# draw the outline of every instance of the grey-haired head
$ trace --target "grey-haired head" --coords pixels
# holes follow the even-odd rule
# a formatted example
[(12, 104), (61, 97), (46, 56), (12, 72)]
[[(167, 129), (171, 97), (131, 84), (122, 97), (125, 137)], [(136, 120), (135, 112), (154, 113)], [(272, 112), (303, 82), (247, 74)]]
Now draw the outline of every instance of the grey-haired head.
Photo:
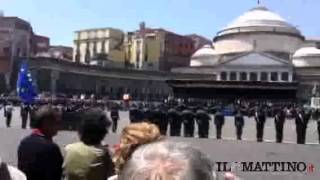
[(216, 178), (212, 161), (203, 153), (199, 150), (190, 146), (181, 143), (166, 141), (161, 141), (142, 146), (137, 149), (132, 155), (130, 159), (125, 165), (123, 170), (120, 174), (118, 180), (199, 180), (197, 179), (206, 180), (215, 180)]

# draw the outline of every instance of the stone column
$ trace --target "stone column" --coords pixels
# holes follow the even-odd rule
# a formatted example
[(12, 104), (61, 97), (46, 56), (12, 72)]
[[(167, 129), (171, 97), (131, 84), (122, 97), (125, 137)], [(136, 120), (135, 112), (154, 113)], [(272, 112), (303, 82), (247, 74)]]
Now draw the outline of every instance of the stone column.
[(236, 72), (236, 77), (237, 75), (236, 80), (239, 81), (240, 81), (240, 72)]
[(291, 82), (293, 81), (293, 76), (292, 72), (289, 72), (289, 76), (288, 81)]
[(226, 72), (227, 77), (226, 78), (227, 81), (230, 81), (230, 72)]
[(101, 81), (97, 80), (96, 81), (95, 85), (96, 85), (95, 89), (95, 93), (99, 95), (101, 94), (101, 90), (100, 92), (101, 86)]
[(59, 78), (60, 73), (57, 71), (52, 70), (51, 73), (51, 80), (50, 78), (51, 83), (50, 88), (51, 92), (51, 96), (54, 97), (55, 97), (57, 89), (57, 81)]
[(261, 72), (257, 72), (257, 81), (261, 81)]
[(268, 80), (270, 83), (271, 79), (271, 72), (268, 72)]
[(217, 81), (221, 81), (221, 72), (218, 72), (216, 75), (216, 79)]
[(246, 72), (247, 77), (247, 81), (250, 81), (250, 72)]
[(278, 77), (278, 81), (282, 81), (281, 76), (281, 72), (279, 72), (277, 73)]

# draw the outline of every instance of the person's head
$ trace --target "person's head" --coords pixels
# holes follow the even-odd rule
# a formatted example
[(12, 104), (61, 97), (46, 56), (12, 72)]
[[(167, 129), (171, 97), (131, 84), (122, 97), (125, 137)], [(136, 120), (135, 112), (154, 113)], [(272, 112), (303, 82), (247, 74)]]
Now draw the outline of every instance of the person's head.
[(56, 135), (58, 131), (61, 118), (61, 114), (58, 110), (53, 107), (49, 105), (47, 105), (40, 107), (35, 113), (35, 117), (33, 127), (41, 130), (41, 131), (44, 135), (48, 137), (52, 137)]
[(125, 127), (122, 131), (120, 142), (119, 149), (117, 149), (114, 155), (113, 161), (114, 161), (116, 169), (117, 172), (121, 171), (122, 168), (125, 163), (131, 156), (135, 149), (139, 147), (141, 145), (156, 141), (160, 139), (161, 135), (159, 130), (157, 126), (153, 124), (147, 123), (132, 123)]
[(107, 133), (108, 133), (108, 129), (111, 125), (111, 121), (109, 120), (104, 112), (98, 109), (90, 109), (85, 111), (82, 115), (81, 121), (78, 132), (80, 137), (80, 140), (84, 143), (88, 145), (99, 145), (104, 138)]
[(180, 143), (176, 142), (164, 141), (160, 141), (141, 146), (134, 152), (128, 162), (125, 164), (123, 169), (119, 175), (118, 180), (199, 180), (197, 179), (206, 180), (214, 180), (216, 176), (214, 169), (214, 165), (210, 159), (206, 155), (200, 151), (190, 146)]

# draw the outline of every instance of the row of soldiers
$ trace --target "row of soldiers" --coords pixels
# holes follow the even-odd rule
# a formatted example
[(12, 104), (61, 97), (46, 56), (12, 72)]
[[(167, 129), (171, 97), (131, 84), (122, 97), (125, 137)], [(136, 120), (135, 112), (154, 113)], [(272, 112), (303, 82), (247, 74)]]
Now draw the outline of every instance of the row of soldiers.
[[(61, 129), (66, 130), (76, 130), (79, 124), (79, 120), (81, 117), (81, 113), (85, 111), (87, 109), (91, 107), (96, 107), (94, 108), (101, 107), (103, 110), (104, 108), (105, 107), (97, 104), (87, 103), (72, 103), (64, 104), (58, 103), (54, 104), (48, 103), (44, 103), (24, 104), (23, 103), (20, 105), (21, 127), (22, 129), (26, 129), (28, 125), (31, 129), (33, 127), (33, 123), (34, 115), (36, 111), (41, 105), (50, 104), (52, 105), (59, 110), (62, 114), (62, 120)], [(6, 125), (7, 127), (11, 127), (11, 120), (13, 115), (14, 107), (12, 102), (4, 102), (1, 107), (3, 108), (4, 116), (6, 119)], [(28, 122), (29, 119), (29, 124)]]
[[(196, 123), (198, 126), (198, 136), (201, 138), (208, 138), (209, 132), (209, 126), (211, 118), (209, 114), (213, 114), (214, 120), (214, 124), (216, 128), (216, 138), (221, 140), (222, 129), (225, 122), (225, 117), (222, 111), (222, 108), (214, 108), (214, 110), (203, 106), (199, 107), (181, 106), (167, 108), (164, 104), (152, 107), (146, 107), (134, 105), (130, 108), (129, 115), (131, 123), (147, 121), (157, 125), (163, 135), (167, 134), (168, 126), (170, 129), (170, 136), (180, 136), (182, 127), (183, 127), (183, 133), (185, 137), (194, 137), (195, 127)], [(271, 108), (275, 126), (276, 138), (276, 142), (281, 143), (283, 140), (283, 128), (287, 117), (291, 117), (295, 119), (296, 126), (297, 140), (297, 144), (304, 144), (306, 139), (306, 132), (311, 115), (311, 113), (316, 114), (320, 114), (319, 111), (308, 111), (300, 107), (275, 106)], [(234, 113), (234, 123), (238, 140), (242, 140), (242, 134), (245, 123), (245, 116), (254, 117), (256, 124), (256, 137), (258, 142), (263, 142), (264, 127), (270, 107), (263, 105), (258, 105), (253, 107), (244, 107), (236, 106)], [(320, 144), (320, 121), (318, 121), (319, 142)]]
[[(217, 137), (219, 139), (221, 139), (221, 134), (223, 125), (225, 121), (225, 117), (220, 108), (211, 109), (211, 111), (204, 107), (192, 107), (183, 105), (175, 107), (168, 107), (163, 104), (155, 107), (146, 107), (133, 105), (129, 111), (129, 118), (131, 123), (142, 122), (150, 122), (156, 124), (159, 128), (162, 135), (167, 135), (168, 127), (170, 128), (170, 136), (180, 136), (182, 128), (183, 126), (183, 133), (185, 137), (194, 137), (195, 129), (195, 124), (199, 125), (198, 126), (198, 136), (201, 138), (208, 138), (209, 134), (210, 122), (211, 118), (210, 113), (214, 113), (214, 122), (216, 127)], [(244, 123), (243, 119), (236, 118), (236, 125), (243, 127)], [(239, 139), (241, 139), (241, 135), (239, 135)]]
[[(198, 136), (201, 138), (208, 138), (211, 118), (210, 114), (214, 114), (214, 122), (216, 129), (216, 135), (217, 139), (221, 139), (222, 129), (225, 122), (225, 118), (221, 106), (213, 106), (209, 107), (204, 105), (199, 106), (177, 105), (173, 106), (169, 104), (160, 104), (155, 106), (151, 105), (134, 105), (129, 109), (129, 118), (131, 123), (146, 121), (156, 124), (163, 135), (167, 135), (168, 128), (170, 128), (170, 136), (180, 136), (182, 128), (183, 126), (183, 133), (185, 137), (194, 137), (195, 129), (195, 125), (198, 124)], [(276, 135), (276, 142), (281, 143), (283, 139), (283, 129), (287, 115), (294, 118), (296, 123), (297, 143), (304, 144), (306, 135), (307, 126), (312, 113), (315, 115), (315, 119), (320, 120), (320, 113), (318, 110), (312, 111), (307, 111), (302, 108), (294, 108), (283, 106), (273, 106), (272, 109), (274, 119)], [(245, 107), (237, 105), (236, 104), (234, 114), (234, 123), (236, 130), (237, 139), (241, 141), (243, 128), (245, 124), (245, 120), (244, 116), (252, 117), (253, 115), (256, 122), (257, 141), (259, 142), (263, 141), (264, 127), (265, 122), (270, 110), (270, 107), (265, 105), (261, 106), (257, 105), (252, 107)], [(57, 107), (61, 109), (63, 122), (61, 128), (73, 130), (76, 129), (82, 111), (92, 106), (99, 106), (93, 104), (73, 103), (64, 105), (58, 104)], [(30, 105), (25, 105), (21, 104), (21, 110), (22, 128), (26, 128), (28, 117), (32, 120), (32, 115), (37, 108), (38, 104)], [(113, 120), (112, 131), (116, 133), (119, 116), (119, 106), (112, 106), (110, 115), (112, 120)], [(4, 105), (4, 114), (7, 119), (7, 125), (9, 128), (12, 115), (12, 104), (8, 103)], [(318, 121), (319, 142), (320, 140), (320, 121)], [(30, 127), (32, 127), (32, 121), (30, 121)]]

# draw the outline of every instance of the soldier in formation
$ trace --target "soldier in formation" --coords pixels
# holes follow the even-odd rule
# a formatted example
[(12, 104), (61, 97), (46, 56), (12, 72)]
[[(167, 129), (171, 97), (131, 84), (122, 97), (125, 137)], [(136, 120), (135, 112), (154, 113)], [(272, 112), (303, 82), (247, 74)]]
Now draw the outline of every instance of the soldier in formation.
[(13, 105), (10, 101), (8, 104), (4, 106), (4, 112), (6, 120), (6, 125), (7, 127), (11, 127), (12, 113), (14, 109), (13, 110)]
[(191, 109), (192, 108), (186, 108), (186, 109), (182, 111), (182, 116), (181, 114), (182, 118), (184, 127), (184, 137), (194, 137), (194, 133), (195, 119), (194, 121), (195, 116)]
[(23, 103), (20, 108), (21, 108), (20, 110), (20, 114), (22, 122), (21, 125), (22, 129), (26, 129), (27, 125), (28, 116), (30, 111), (30, 108), (28, 104), (25, 104)]
[[(172, 103), (156, 105), (151, 104), (135, 103), (129, 108), (129, 118), (131, 123), (142, 122), (144, 121), (156, 124), (159, 128), (162, 135), (167, 135), (168, 127), (170, 136), (180, 136), (183, 123), (183, 131), (185, 137), (194, 137), (195, 125), (198, 125), (198, 138), (209, 138), (210, 120), (208, 113), (214, 113), (214, 122), (216, 130), (216, 138), (221, 139), (222, 130), (225, 120), (222, 110), (222, 105), (215, 106), (215, 104), (208, 105), (186, 104), (178, 104)], [(254, 116), (256, 122), (257, 138), (258, 143), (263, 141), (264, 127), (267, 115), (274, 118), (274, 124), (276, 135), (276, 142), (281, 143), (283, 140), (283, 130), (286, 118), (291, 114), (295, 120), (296, 125), (297, 141), (298, 144), (304, 144), (306, 140), (306, 133), (309, 120), (311, 115), (311, 111), (307, 111), (302, 108), (288, 108), (284, 105), (279, 105), (269, 106), (270, 111), (266, 112), (266, 105), (257, 105), (252, 109), (252, 104), (246, 105), (240, 108), (239, 104), (234, 106), (239, 106), (234, 113), (234, 123), (236, 130), (236, 137), (238, 140), (242, 140), (242, 134), (245, 123), (245, 115)], [(82, 111), (92, 106), (105, 108), (105, 104), (65, 101), (67, 102), (48, 102), (59, 107), (63, 112), (63, 124), (67, 126), (63, 128), (75, 130), (77, 126)], [(30, 119), (30, 127), (33, 127), (32, 123), (34, 117), (34, 113), (38, 106), (42, 104), (41, 102), (31, 105), (21, 105), (21, 110), (20, 114), (22, 119), (22, 128), (26, 128), (28, 115)], [(5, 101), (4, 112), (6, 120), (6, 125), (10, 128), (13, 108), (12, 103)], [(112, 131), (116, 133), (119, 117), (119, 108), (115, 109), (111, 108), (110, 116), (114, 123)], [(318, 109), (313, 111), (314, 118), (317, 122), (319, 137), (319, 144), (320, 142), (320, 114)], [(170, 108), (166, 108), (168, 104)]]
[(135, 123), (142, 122), (144, 119), (144, 115), (143, 117), (144, 112), (143, 111), (142, 106), (140, 106), (138, 107), (137, 105), (133, 104), (129, 111), (129, 118), (131, 123)]
[(214, 123), (216, 127), (216, 137), (217, 139), (221, 139), (222, 129), (223, 126), (225, 122), (225, 118), (223, 114), (221, 109), (218, 109), (215, 114), (214, 119)]
[(120, 118), (119, 114), (119, 110), (117, 106), (115, 105), (111, 108), (110, 115), (110, 116), (112, 120), (112, 132), (115, 133), (117, 132), (118, 122), (118, 121)]
[(264, 127), (266, 119), (266, 114), (264, 110), (264, 108), (257, 106), (255, 108), (255, 113), (254, 111), (255, 115), (256, 127), (256, 131), (257, 133), (256, 134), (257, 142), (262, 142), (263, 140), (264, 131)]
[(164, 106), (160, 105), (155, 110), (151, 111), (151, 117), (148, 119), (151, 119), (151, 122), (158, 126), (158, 127), (160, 131), (161, 135), (166, 135), (167, 133), (168, 123), (168, 119), (167, 114), (165, 110)]
[(237, 140), (242, 140), (242, 135), (244, 123), (244, 118), (242, 113), (240, 109), (239, 108), (236, 112), (235, 117), (234, 116), (235, 120), (235, 122), (234, 123), (236, 128), (236, 132)]
[(298, 107), (294, 113), (295, 120), (296, 126), (297, 140), (297, 144), (305, 144), (306, 134), (306, 132), (308, 124), (311, 114), (312, 113), (307, 112), (303, 109)]
[(181, 135), (182, 119), (181, 114), (177, 109), (172, 107), (168, 111), (168, 120), (170, 124), (170, 136), (179, 136)]
[(317, 125), (318, 137), (319, 143), (320, 145), (320, 110), (319, 109), (315, 109), (314, 111), (314, 115), (313, 113), (314, 117), (315, 121), (316, 119)]
[(278, 143), (282, 143), (283, 137), (283, 129), (286, 117), (286, 112), (285, 108), (281, 108), (277, 107), (279, 108), (275, 108), (274, 117), (274, 121), (276, 133), (276, 142)]
[(204, 109), (200, 108), (196, 111), (196, 119), (198, 126), (198, 134), (199, 138), (208, 138), (209, 134), (209, 126), (211, 118), (210, 117), (206, 111)]

